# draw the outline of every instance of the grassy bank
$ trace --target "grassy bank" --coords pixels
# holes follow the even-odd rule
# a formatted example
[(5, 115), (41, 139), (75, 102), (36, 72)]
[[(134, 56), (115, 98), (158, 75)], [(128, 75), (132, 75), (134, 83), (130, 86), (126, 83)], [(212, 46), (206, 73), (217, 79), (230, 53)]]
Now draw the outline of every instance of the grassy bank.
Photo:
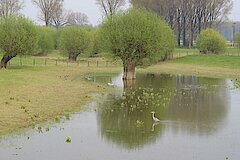
[(121, 70), (121, 68), (97, 68), (81, 66), (76, 67), (74, 63), (74, 66), (67, 67), (63, 66), (29, 67), (25, 66), (21, 67), (15, 67), (5, 70), (0, 70), (0, 94), (1, 92), (0, 101), (0, 135), (7, 133), (13, 132), (20, 129), (25, 128), (38, 123), (53, 120), (57, 117), (61, 116), (84, 109), (84, 105), (91, 100), (91, 94), (104, 92), (109, 88), (105, 85), (94, 84), (83, 80), (84, 75), (94, 72), (117, 72)]
[(236, 56), (216, 55), (190, 55), (192, 56), (187, 56), (179, 58), (152, 66), (144, 70), (147, 72), (167, 73), (174, 74), (181, 74), (194, 75), (212, 77), (231, 78), (235, 78), (240, 77), (240, 57)]
[[(198, 49), (194, 49), (182, 48), (176, 48), (173, 53), (173, 57), (177, 58), (186, 56), (191, 55), (199, 55), (200, 53)], [(221, 55), (232, 56), (240, 56), (240, 48), (227, 48), (225, 52), (226, 53), (221, 53)]]
[(175, 59), (170, 63), (181, 64), (196, 65), (208, 67), (218, 67), (225, 68), (236, 69), (240, 69), (240, 56), (235, 56), (217, 55), (192, 55), (190, 56), (183, 57), (176, 59)]

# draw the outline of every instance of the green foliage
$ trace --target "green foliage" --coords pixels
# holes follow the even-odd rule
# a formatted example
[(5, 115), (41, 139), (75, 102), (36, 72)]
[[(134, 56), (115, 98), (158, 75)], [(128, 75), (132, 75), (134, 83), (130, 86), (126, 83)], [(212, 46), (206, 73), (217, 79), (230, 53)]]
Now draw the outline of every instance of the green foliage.
[(240, 47), (240, 33), (237, 33), (235, 36), (235, 42), (237, 45), (239, 49)]
[(72, 141), (70, 137), (67, 137), (66, 139), (66, 143), (71, 143), (71, 141)]
[(174, 36), (172, 31), (168, 25), (161, 18), (156, 15), (141, 9), (131, 9), (123, 13), (118, 14), (106, 20), (103, 24), (100, 31), (102, 45), (104, 50), (112, 52), (115, 56), (120, 57), (125, 64), (128, 63), (136, 65), (142, 65), (146, 63), (150, 64), (155, 61), (157, 61), (165, 54), (170, 53), (173, 51), (175, 44)]
[(60, 43), (61, 31), (63, 30), (59, 29), (56, 29), (53, 34), (54, 44), (54, 49), (58, 50), (59, 48), (60, 50)]
[(34, 24), (29, 20), (23, 17), (19, 16), (13, 16), (15, 17), (1, 18), (0, 21), (0, 47), (4, 54), (13, 56), (13, 57), (17, 55), (18, 54), (22, 55), (25, 54), (29, 54), (33, 52), (37, 45), (37, 30)]
[(100, 50), (100, 42), (99, 29), (92, 29), (90, 32), (91, 38), (91, 42), (89, 47), (89, 51), (91, 55), (98, 54), (99, 54)]
[(222, 35), (218, 32), (213, 29), (206, 29), (201, 32), (197, 40), (197, 48), (201, 51), (205, 53), (211, 53), (215, 54), (224, 53), (226, 49), (226, 41)]
[(43, 55), (50, 53), (54, 48), (55, 43), (54, 36), (55, 32), (53, 28), (47, 27), (38, 27), (38, 36), (39, 34), (38, 43), (38, 50), (37, 48), (38, 54)]
[(89, 46), (90, 42), (90, 37), (89, 32), (86, 27), (80, 26), (73, 26), (71, 27), (65, 27), (61, 32), (60, 41), (60, 45), (61, 49), (69, 55), (77, 55), (84, 52)]

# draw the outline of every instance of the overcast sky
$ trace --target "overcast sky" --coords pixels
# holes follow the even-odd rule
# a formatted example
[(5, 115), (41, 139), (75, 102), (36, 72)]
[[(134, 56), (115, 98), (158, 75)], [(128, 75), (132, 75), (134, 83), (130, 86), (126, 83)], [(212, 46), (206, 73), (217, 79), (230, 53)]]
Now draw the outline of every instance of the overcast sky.
[[(68, 10), (78, 11), (86, 14), (89, 18), (89, 20), (91, 24), (95, 25), (100, 23), (102, 18), (102, 14), (99, 9), (95, 2), (95, 0), (65, 0), (65, 8)], [(25, 6), (22, 12), (23, 14), (32, 19), (39, 24), (40, 24), (39, 15), (39, 10), (32, 4), (31, 0), (24, 0), (25, 4)], [(234, 0), (234, 5), (232, 13), (229, 17), (230, 20), (239, 21), (240, 21), (240, 0)]]

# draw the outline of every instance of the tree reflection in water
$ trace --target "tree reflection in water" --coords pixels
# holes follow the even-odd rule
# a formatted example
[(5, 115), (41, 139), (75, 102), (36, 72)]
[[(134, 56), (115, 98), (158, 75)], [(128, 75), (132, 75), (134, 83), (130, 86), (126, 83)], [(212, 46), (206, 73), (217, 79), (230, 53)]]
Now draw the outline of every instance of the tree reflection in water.
[(210, 135), (214, 133), (219, 129), (223, 128), (224, 126), (223, 122), (228, 112), (228, 108), (229, 104), (228, 103), (229, 99), (225, 85), (225, 80), (209, 78), (198, 78), (191, 76), (182, 76), (177, 78), (176, 85), (178, 89), (176, 96), (172, 100), (168, 108), (167, 118), (180, 124), (186, 124), (181, 126), (176, 125), (171, 127), (172, 131), (176, 133), (180, 131), (189, 133), (195, 135)]
[[(161, 133), (164, 126), (160, 124), (158, 125), (154, 124), (151, 115), (151, 111), (155, 111), (160, 119), (165, 119), (165, 113), (166, 109), (171, 97), (174, 96), (174, 91), (167, 89), (163, 89), (155, 90), (152, 88), (139, 88), (134, 90), (125, 90), (122, 96), (116, 96), (113, 94), (109, 94), (104, 102), (100, 104), (101, 108), (98, 112), (98, 118), (99, 126), (101, 133), (103, 137), (120, 145), (127, 148), (137, 148), (141, 147), (146, 144), (155, 142)], [(137, 124), (141, 122), (142, 126)]]
[[(219, 79), (198, 78), (191, 76), (182, 76), (160, 75), (149, 74), (145, 75), (137, 75), (137, 79), (135, 83), (135, 87), (130, 86), (131, 90), (125, 89), (123, 93), (118, 93), (108, 94), (99, 104), (99, 109), (97, 113), (99, 131), (104, 139), (117, 144), (122, 147), (128, 149), (133, 149), (140, 148), (148, 144), (154, 143), (169, 129), (176, 134), (180, 131), (188, 132), (196, 135), (207, 134), (212, 134), (224, 125), (220, 123), (227, 115), (227, 97), (224, 98), (227, 94), (226, 90), (223, 85), (225, 82)], [(163, 121), (159, 124), (154, 124), (151, 115), (151, 111), (155, 111), (158, 118)]]

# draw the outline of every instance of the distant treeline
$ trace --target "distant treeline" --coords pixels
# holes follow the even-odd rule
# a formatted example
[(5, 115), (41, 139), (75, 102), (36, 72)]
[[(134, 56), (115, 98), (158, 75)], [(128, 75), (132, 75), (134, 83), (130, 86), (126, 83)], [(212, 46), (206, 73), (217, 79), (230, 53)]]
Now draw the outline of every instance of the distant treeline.
[(146, 8), (146, 9), (154, 12), (163, 17), (174, 31), (177, 37), (177, 42), (178, 46), (189, 47), (193, 47), (194, 42), (199, 34), (203, 29), (210, 28), (216, 28), (220, 24), (225, 21), (227, 16), (230, 12), (232, 8), (233, 0), (130, 0), (133, 6)]

